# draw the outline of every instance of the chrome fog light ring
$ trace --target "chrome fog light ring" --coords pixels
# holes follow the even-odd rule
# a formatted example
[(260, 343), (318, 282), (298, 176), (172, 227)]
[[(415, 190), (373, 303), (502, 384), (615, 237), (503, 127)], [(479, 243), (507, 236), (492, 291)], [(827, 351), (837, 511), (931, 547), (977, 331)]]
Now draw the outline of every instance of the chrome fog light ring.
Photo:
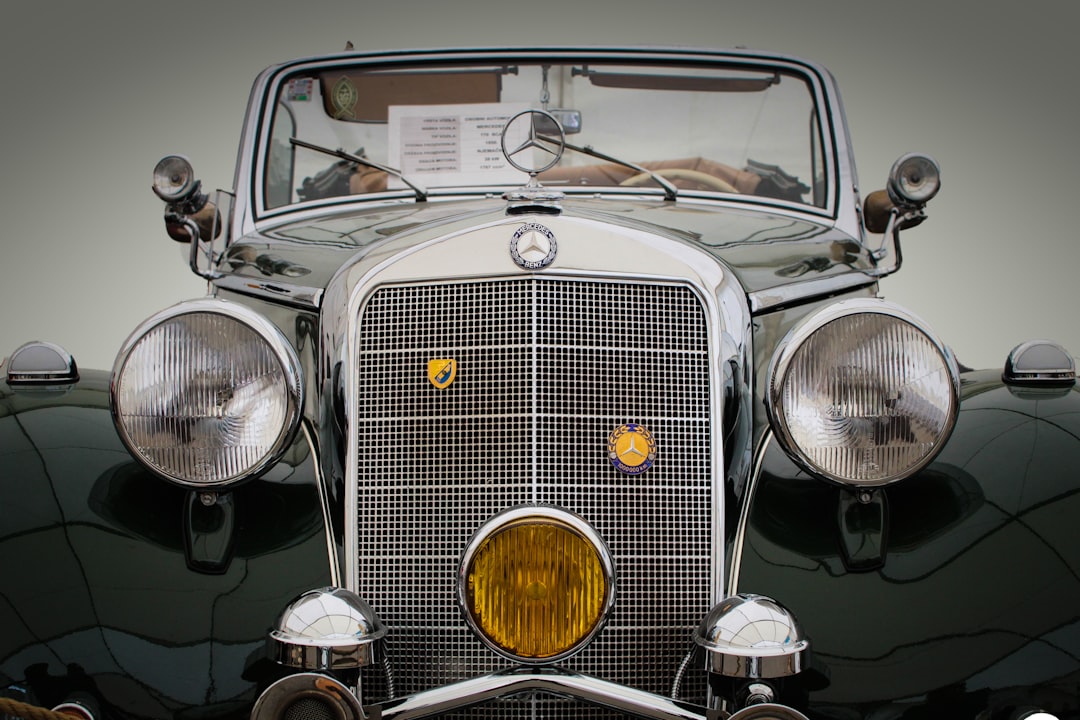
[(126, 339), (114, 363), (110, 385), (111, 411), (119, 436), (132, 455), (158, 476), (186, 487), (215, 490), (262, 473), (286, 450), (298, 428), (303, 404), (302, 374), (298, 357), (280, 330), (262, 315), (243, 305), (214, 297), (179, 303), (148, 318)]
[[(500, 655), (515, 662), (538, 665), (556, 662), (576, 654), (591, 642), (607, 622), (615, 603), (616, 585), (613, 557), (599, 533), (580, 516), (552, 506), (520, 506), (500, 512), (479, 528), (465, 548), (458, 569), (458, 600), (468, 626), (484, 644)], [(565, 619), (563, 626), (544, 626), (539, 617)], [(507, 617), (521, 619), (520, 626), (509, 632)], [(536, 608), (545, 608), (545, 613), (534, 612)]]
[[(346, 686), (334, 678), (314, 673), (300, 673), (281, 678), (267, 687), (255, 702), (250, 715), (251, 720), (284, 720), (290, 717), (317, 717), (326, 720), (363, 720), (367, 717), (360, 702)], [(313, 704), (310, 708), (296, 707), (302, 704)]]
[(789, 456), (812, 475), (849, 486), (876, 487), (895, 482), (916, 473), (932, 461), (950, 435), (959, 413), (959, 370), (953, 355), (922, 319), (892, 303), (871, 297), (837, 302), (805, 317), (777, 346), (766, 375), (765, 406), (773, 428)]

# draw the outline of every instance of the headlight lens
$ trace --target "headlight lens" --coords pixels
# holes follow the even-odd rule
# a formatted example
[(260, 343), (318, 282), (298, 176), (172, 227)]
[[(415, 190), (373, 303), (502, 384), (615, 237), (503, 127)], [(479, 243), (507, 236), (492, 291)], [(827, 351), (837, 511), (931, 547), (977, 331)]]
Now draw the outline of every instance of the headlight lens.
[(882, 485), (907, 477), (928, 464), (941, 448), (952, 429), (958, 410), (959, 379), (954, 359), (917, 318), (894, 305), (877, 300), (841, 301), (815, 314), (791, 332), (775, 354), (768, 375), (768, 406), (775, 430), (791, 456), (808, 470), (833, 481), (860, 486)]
[(184, 200), (198, 190), (192, 166), (186, 157), (175, 155), (170, 155), (161, 159), (154, 168), (152, 189), (165, 202), (174, 203)]
[(187, 486), (208, 487), (223, 485), (254, 475), (267, 467), (285, 449), (298, 423), (301, 404), (301, 385), (298, 359), (279, 331), (261, 316), (244, 307), (218, 300), (201, 300), (178, 305), (149, 319), (129, 339), (117, 359), (112, 382), (113, 414), (121, 436), (131, 451), (158, 475)]
[(478, 532), (466, 550), (462, 561), (459, 594), (468, 621), (484, 642), (499, 653), (519, 662), (554, 662), (582, 648), (601, 627), (614, 601), (613, 569), (608, 551), (594, 531), (578, 517), (554, 508), (517, 508), (495, 517)]

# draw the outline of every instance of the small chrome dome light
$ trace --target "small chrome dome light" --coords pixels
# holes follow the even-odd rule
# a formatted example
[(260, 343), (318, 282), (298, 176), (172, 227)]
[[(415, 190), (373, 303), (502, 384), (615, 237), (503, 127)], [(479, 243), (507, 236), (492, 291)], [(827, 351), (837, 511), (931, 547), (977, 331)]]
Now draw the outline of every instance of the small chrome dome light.
[(111, 387), (113, 417), (122, 440), (136, 458), (158, 475), (187, 487), (206, 488), (219, 487), (252, 477), (269, 467), (287, 448), (298, 426), (302, 402), (301, 374), (298, 357), (280, 331), (265, 318), (247, 307), (214, 298), (182, 303), (152, 316), (127, 339), (114, 365)]
[(911, 153), (900, 157), (894, 164), (890, 171), (887, 189), (890, 198), (897, 206), (922, 206), (935, 196), (940, 188), (940, 167), (934, 159), (926, 155)]
[(940, 451), (953, 428), (959, 409), (959, 371), (951, 353), (918, 318), (895, 305), (875, 298), (839, 301), (805, 318), (779, 345), (768, 370), (766, 407), (779, 440), (792, 459), (807, 471), (831, 481), (856, 486), (880, 486), (908, 477), (927, 465)]
[(161, 159), (154, 168), (152, 189), (158, 197), (166, 203), (173, 204), (182, 202), (199, 191), (200, 183), (195, 179), (193, 167), (186, 157), (178, 155), (168, 155)]
[(370, 665), (376, 660), (377, 642), (385, 636), (386, 631), (370, 606), (351, 591), (335, 587), (325, 587), (303, 593), (285, 608), (269, 636), (272, 658), (283, 665), (304, 670), (339, 670), (360, 668)]
[(1063, 347), (1049, 340), (1033, 340), (1019, 345), (1012, 350), (1007, 358), (1002, 378), (1006, 383), (1020, 385), (1070, 386), (1076, 383), (1075, 361)]
[(793, 615), (785, 608), (771, 598), (753, 594), (740, 594), (727, 598), (712, 608), (695, 632), (694, 641), (706, 651), (706, 671), (728, 677), (764, 679), (787, 677), (802, 671), (810, 645)]

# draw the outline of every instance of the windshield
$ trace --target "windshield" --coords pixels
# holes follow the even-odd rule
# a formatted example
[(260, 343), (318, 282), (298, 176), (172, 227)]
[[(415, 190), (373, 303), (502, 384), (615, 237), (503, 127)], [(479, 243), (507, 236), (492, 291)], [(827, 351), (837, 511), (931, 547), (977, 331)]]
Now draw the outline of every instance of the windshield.
[[(813, 90), (804, 77), (791, 71), (742, 67), (644, 66), (639, 64), (539, 63), (460, 65), (397, 69), (337, 66), (330, 69), (310, 69), (283, 78), (273, 105), (270, 138), (264, 157), (263, 187), (266, 208), (398, 190), (425, 193), (521, 187), (529, 176), (506, 160), (501, 150), (504, 125), (516, 114), (527, 109), (544, 109), (560, 120), (569, 146), (558, 163), (537, 176), (543, 186), (569, 191), (619, 187), (661, 192), (657, 174), (684, 194), (725, 193), (824, 207), (827, 190)], [(512, 156), (518, 166), (541, 167), (552, 159), (545, 151), (535, 149)], [(528, 123), (514, 123), (505, 143), (511, 151), (527, 140)], [(536, 127), (541, 133), (555, 135), (555, 127)]]

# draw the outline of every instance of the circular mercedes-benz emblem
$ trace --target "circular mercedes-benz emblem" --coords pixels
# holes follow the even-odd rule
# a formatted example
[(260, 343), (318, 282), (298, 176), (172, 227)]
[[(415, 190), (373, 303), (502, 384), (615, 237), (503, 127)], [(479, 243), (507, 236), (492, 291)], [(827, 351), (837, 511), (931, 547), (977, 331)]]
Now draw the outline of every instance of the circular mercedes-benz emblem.
[(614, 430), (610, 435), (608, 441), (608, 453), (609, 459), (616, 469), (625, 474), (632, 475), (638, 475), (649, 469), (655, 463), (657, 452), (656, 443), (653, 435), (645, 428), (638, 424), (628, 423)]
[(546, 227), (538, 223), (526, 223), (516, 230), (510, 241), (510, 253), (515, 262), (524, 269), (535, 270), (546, 267), (552, 263), (557, 253), (557, 243), (554, 233)]
[[(520, 112), (509, 119), (503, 129), (501, 137), (502, 152), (510, 165), (519, 170), (534, 176), (549, 169), (558, 163), (565, 149), (565, 134), (558, 120), (546, 111), (532, 109)], [(549, 163), (536, 167), (516, 162), (514, 158), (523, 155), (532, 160), (534, 148), (551, 156)], [(527, 138), (511, 150), (508, 146), (508, 138), (519, 137), (523, 129)], [(527, 128), (522, 128), (522, 124), (527, 124)]]

